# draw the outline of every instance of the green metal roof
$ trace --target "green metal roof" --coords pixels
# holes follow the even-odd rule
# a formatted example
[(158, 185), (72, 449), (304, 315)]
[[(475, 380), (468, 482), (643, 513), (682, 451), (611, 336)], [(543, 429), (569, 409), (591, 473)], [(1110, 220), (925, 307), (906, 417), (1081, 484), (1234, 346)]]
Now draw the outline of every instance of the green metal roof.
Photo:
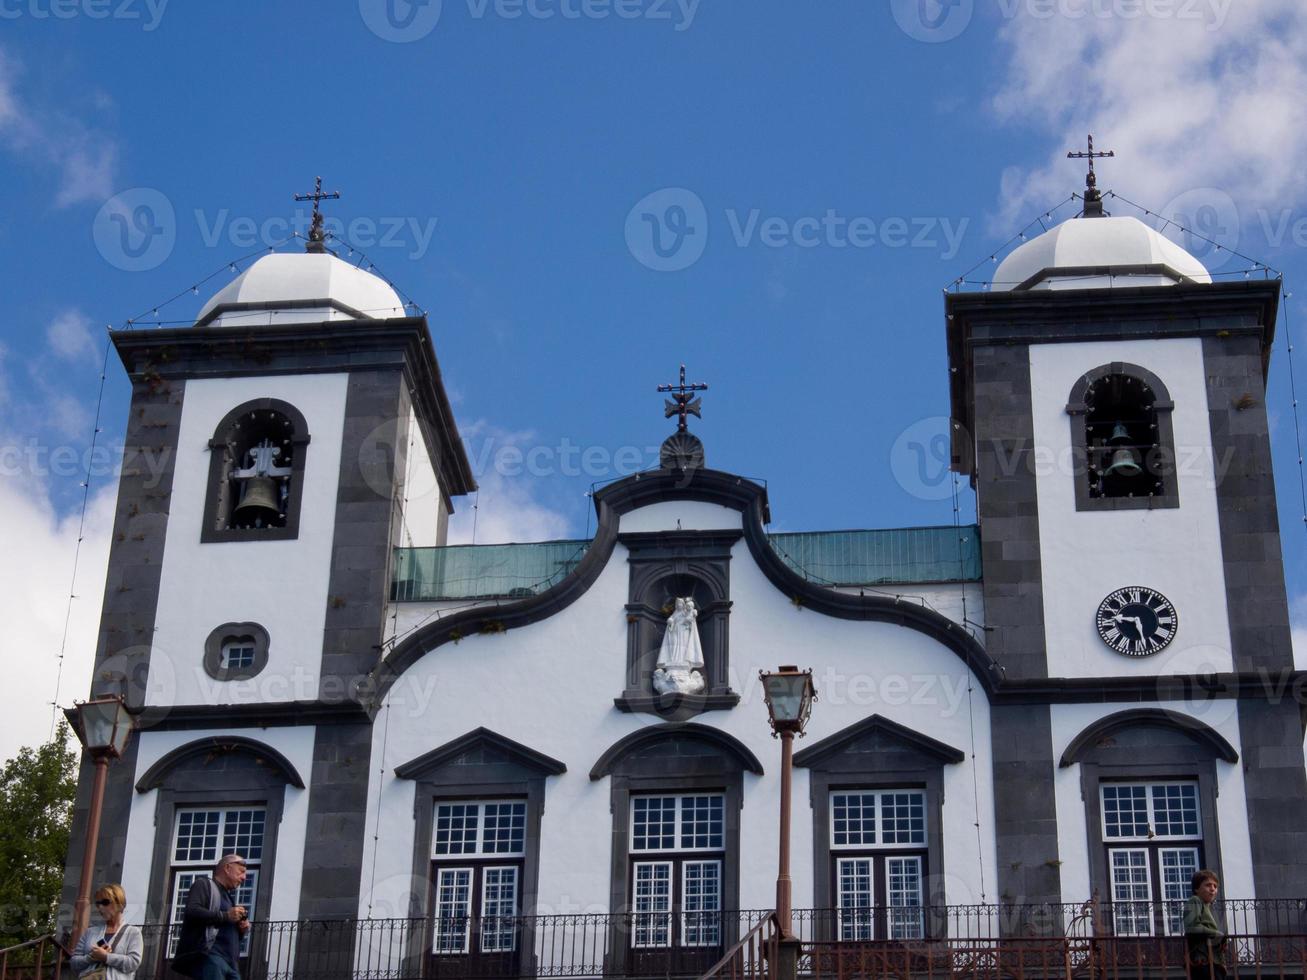
[[(767, 537), (781, 559), (798, 574), (819, 585), (842, 586), (978, 581), (981, 574), (979, 528), (971, 524), (959, 528), (949, 527), (777, 533)], [(591, 543), (587, 540), (565, 540), (523, 544), (465, 545), (436, 548), (400, 548), (395, 551), (392, 598), (397, 601), (424, 601), (524, 597), (544, 591), (569, 573), (581, 559)]]

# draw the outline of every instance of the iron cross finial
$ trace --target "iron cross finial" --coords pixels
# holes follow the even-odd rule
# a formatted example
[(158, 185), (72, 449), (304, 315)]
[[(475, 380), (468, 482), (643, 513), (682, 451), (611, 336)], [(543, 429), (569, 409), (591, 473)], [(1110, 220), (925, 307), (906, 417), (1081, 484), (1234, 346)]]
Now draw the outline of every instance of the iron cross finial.
[(1087, 151), (1072, 151), (1067, 154), (1068, 159), (1088, 159), (1088, 170), (1086, 178), (1086, 186), (1084, 215), (1088, 217), (1102, 216), (1103, 212), (1101, 195), (1097, 188), (1097, 182), (1094, 167), (1094, 160), (1098, 158), (1115, 158), (1115, 151), (1094, 151), (1093, 134), (1088, 134)]
[(707, 383), (686, 383), (686, 369), (684, 364), (680, 365), (679, 384), (674, 385), (670, 384), (659, 385), (656, 390), (661, 393), (672, 393), (672, 400), (665, 400), (665, 419), (678, 415), (678, 431), (682, 432), (687, 431), (687, 416), (691, 414), (701, 419), (701, 398), (694, 397), (693, 392), (709, 390)]
[(325, 251), (325, 236), (323, 226), (323, 219), (319, 206), (320, 201), (330, 199), (339, 199), (341, 195), (337, 192), (322, 192), (322, 177), (318, 175), (315, 179), (315, 188), (313, 192), (306, 194), (294, 194), (294, 200), (298, 202), (313, 201), (312, 222), (306, 247), (306, 251), (313, 253), (320, 253)]

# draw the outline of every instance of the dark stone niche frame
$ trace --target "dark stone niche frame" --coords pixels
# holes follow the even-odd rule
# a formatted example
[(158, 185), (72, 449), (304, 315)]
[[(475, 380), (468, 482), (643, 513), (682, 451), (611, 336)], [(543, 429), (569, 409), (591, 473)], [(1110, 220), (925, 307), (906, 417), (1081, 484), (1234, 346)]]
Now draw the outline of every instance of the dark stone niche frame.
[[(300, 411), (288, 402), (274, 398), (260, 398), (243, 403), (230, 411), (217, 426), (209, 443), (210, 463), (201, 535), (201, 543), (245, 541), (294, 540), (298, 535), (306, 455), (310, 437), (306, 419)], [(285, 526), (262, 528), (231, 528), (219, 526), (237, 502), (226, 499), (231, 491), (228, 478), (231, 467), (240, 463), (229, 458), (233, 427), (241, 418), (255, 411), (274, 411), (291, 422), (293, 454)]]
[[(263, 670), (268, 663), (270, 641), (268, 632), (261, 624), (250, 622), (224, 623), (213, 630), (206, 639), (203, 665), (209, 675), (218, 681), (230, 681), (252, 678)], [(254, 663), (247, 667), (224, 667), (221, 662), (222, 647), (227, 640), (239, 640), (247, 637), (254, 648)]]
[[(625, 690), (613, 703), (622, 711), (648, 713), (681, 721), (705, 711), (732, 708), (741, 700), (729, 685), (729, 619), (730, 607), (729, 567), (732, 547), (743, 535), (742, 531), (667, 531), (624, 534), (617, 540), (628, 548), (629, 578), (629, 600), (625, 608), (628, 627)], [(696, 695), (660, 694), (653, 690), (652, 679), (674, 599), (692, 596), (698, 609), (698, 628), (704, 656), (705, 691)]]
[[(1179, 507), (1177, 461), (1172, 422), (1174, 404), (1166, 387), (1159, 377), (1141, 366), (1126, 362), (1114, 362), (1091, 369), (1077, 380), (1069, 396), (1066, 412), (1070, 417), (1076, 511), (1109, 510), (1168, 509)], [(1087, 437), (1088, 395), (1090, 386), (1114, 374), (1139, 380), (1153, 395), (1152, 408), (1156, 415), (1155, 464), (1162, 483), (1162, 492), (1150, 496), (1126, 497), (1092, 497), (1088, 486), (1087, 469), (1090, 450)]]
[(1059, 769), (1079, 764), (1081, 789), (1085, 810), (1091, 886), (1101, 894), (1110, 895), (1105, 841), (1103, 837), (1100, 788), (1103, 783), (1191, 780), (1197, 782), (1203, 845), (1202, 863), (1222, 877), (1221, 849), (1216, 806), (1219, 784), (1216, 761), (1235, 766), (1240, 756), (1227, 740), (1201, 721), (1181, 713), (1162, 709), (1131, 709), (1109, 715), (1094, 722), (1071, 741), (1060, 759)]

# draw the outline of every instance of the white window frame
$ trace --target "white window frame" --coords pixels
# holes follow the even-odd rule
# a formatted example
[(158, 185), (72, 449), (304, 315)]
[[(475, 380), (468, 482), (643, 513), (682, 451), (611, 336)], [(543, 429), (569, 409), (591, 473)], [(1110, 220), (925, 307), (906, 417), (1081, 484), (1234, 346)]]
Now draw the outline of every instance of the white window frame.
[[(636, 948), (668, 948), (672, 943), (673, 877), (675, 862), (668, 860), (656, 861), (634, 861), (632, 868), (632, 945)], [(661, 893), (652, 889), (642, 896), (640, 889), (641, 883), (664, 886)], [(640, 876), (646, 870), (650, 876), (643, 883)], [(656, 874), (662, 871), (661, 878)]]
[[(682, 945), (688, 947), (714, 947), (722, 945), (721, 922), (724, 863), (721, 858), (686, 860), (681, 863), (682, 879), (681, 886), (681, 931)], [(701, 869), (714, 868), (713, 880), (715, 887), (713, 907), (687, 908), (689, 904), (691, 869)], [(702, 892), (698, 897), (701, 904), (703, 897)]]
[[(629, 825), (631, 854), (684, 853), (720, 853), (724, 851), (726, 838), (725, 821), (725, 794), (712, 792), (686, 793), (656, 793), (632, 795), (631, 800)], [(673, 847), (636, 847), (635, 821), (637, 800), (671, 799), (675, 801), (673, 816)], [(683, 818), (686, 801), (706, 798), (718, 801), (722, 818), (719, 843), (715, 846), (711, 845), (705, 846), (684, 845), (683, 828)]]
[[(878, 789), (872, 790), (850, 789), (835, 789), (830, 791), (829, 811), (830, 815), (830, 839), (832, 851), (846, 851), (926, 849), (928, 845), (928, 818), (925, 789)], [(835, 799), (839, 796), (851, 796), (872, 797), (874, 801), (874, 842), (836, 843), (836, 808)], [(884, 798), (911, 794), (915, 797), (922, 814), (922, 825), (918, 840), (907, 842), (885, 842), (886, 828)]]
[[(875, 859), (871, 856), (837, 858), (835, 870), (835, 889), (840, 941), (871, 941), (874, 937), (873, 913), (875, 894)], [(865, 881), (865, 892), (861, 890), (851, 893), (844, 889), (844, 871), (845, 867), (854, 867), (859, 881)], [(849, 898), (864, 895), (867, 899), (866, 904), (850, 904)]]
[[(431, 861), (436, 864), (434, 883), (432, 949), (433, 955), (454, 956), (471, 954), (472, 904), (479, 888), (480, 906), (478, 913), (480, 953), (511, 953), (516, 951), (527, 838), (528, 801), (520, 798), (438, 799), (434, 802), (431, 841)], [(475, 815), (475, 830), (470, 849), (444, 852), (439, 851), (441, 810), (454, 807), (464, 808), (464, 816)], [(494, 849), (487, 837), (487, 809), (491, 807), (512, 807), (510, 817), (520, 819), (522, 830), (520, 847), (510, 850)], [(492, 920), (511, 919), (513, 923), (486, 930), (489, 902), (487, 877), (512, 871), (512, 913), (509, 917), (498, 913), (488, 916)], [(461, 914), (441, 916), (441, 888), (445, 878), (456, 875), (466, 875), (466, 893)], [(524, 864), (500, 864), (494, 862), (521, 859)], [(461, 917), (462, 925), (456, 929), (450, 924)], [(460, 840), (460, 847), (470, 842)]]
[[(523, 799), (506, 798), (502, 799), (462, 800), (437, 800), (433, 812), (431, 858), (435, 861), (457, 861), (461, 859), (488, 858), (500, 859), (526, 857), (526, 835), (527, 801)], [(475, 807), (477, 820), (474, 850), (461, 850), (442, 853), (437, 850), (439, 846), (439, 824), (441, 807)], [(523, 826), (522, 845), (520, 849), (508, 851), (487, 849), (485, 837), (487, 806), (509, 805), (520, 809)]]
[[(246, 906), (252, 917), (256, 904), (263, 851), (268, 841), (267, 808), (262, 805), (225, 805), (221, 806), (188, 806), (175, 808), (170, 843), (168, 872), (170, 881), (168, 955), (174, 956), (179, 939), (187, 892), (195, 879), (210, 875), (221, 857), (234, 849), (247, 860), (247, 877), (235, 892), (235, 904)], [(196, 814), (219, 814), (212, 848), (205, 848), (200, 857), (177, 858), (177, 852), (183, 815)], [(257, 856), (236, 846), (227, 847), (226, 833), (229, 815), (241, 813), (260, 813), (263, 819)], [(248, 955), (250, 940), (248, 932), (241, 937), (240, 957)]]
[[(253, 668), (257, 660), (257, 645), (252, 638), (232, 638), (224, 639), (220, 649), (219, 667), (224, 670)], [(243, 652), (248, 651), (248, 657), (242, 656), (237, 662), (233, 662), (232, 655), (238, 651)]]
[[(1166, 780), (1143, 782), (1105, 782), (1100, 784), (1099, 795), (1102, 839), (1106, 845), (1113, 846), (1118, 842), (1201, 841), (1204, 834), (1200, 788), (1199, 783), (1193, 780)], [(1115, 789), (1144, 787), (1149, 833), (1132, 835), (1109, 836), (1108, 831), (1106, 798), (1105, 792), (1109, 787)], [(1174, 786), (1188, 787), (1192, 790), (1195, 807), (1196, 834), (1161, 834), (1154, 832), (1158, 824), (1154, 790)]]

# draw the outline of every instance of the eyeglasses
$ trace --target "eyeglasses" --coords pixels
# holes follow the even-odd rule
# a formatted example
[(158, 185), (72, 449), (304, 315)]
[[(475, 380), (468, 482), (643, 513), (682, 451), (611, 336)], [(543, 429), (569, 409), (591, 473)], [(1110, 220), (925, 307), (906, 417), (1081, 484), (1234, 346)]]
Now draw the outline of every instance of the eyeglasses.
[(109, 899), (99, 899), (95, 901), (96, 906), (105, 907), (113, 905), (113, 901)]

